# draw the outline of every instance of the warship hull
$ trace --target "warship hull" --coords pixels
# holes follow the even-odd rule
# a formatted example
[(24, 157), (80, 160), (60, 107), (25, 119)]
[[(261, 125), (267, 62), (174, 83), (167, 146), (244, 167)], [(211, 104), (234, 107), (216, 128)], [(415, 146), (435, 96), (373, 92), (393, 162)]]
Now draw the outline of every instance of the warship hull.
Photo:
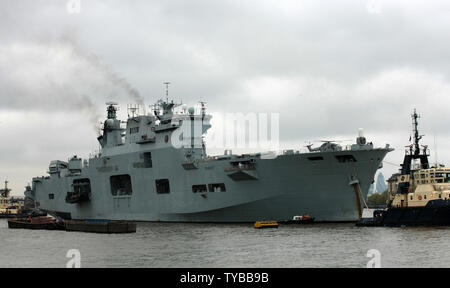
[[(296, 215), (308, 214), (315, 218), (315, 222), (352, 222), (358, 220), (360, 211), (374, 177), (389, 149), (350, 150), (331, 152), (303, 153), (288, 155), (280, 155), (273, 159), (263, 159), (256, 157), (246, 157), (218, 160), (202, 160), (187, 164), (179, 160), (183, 158), (179, 150), (171, 148), (152, 150), (152, 167), (144, 165), (143, 155), (145, 148), (137, 152), (127, 153), (113, 153), (89, 160), (89, 165), (81, 170), (80, 174), (61, 177), (59, 174), (33, 179), (32, 197), (40, 209), (67, 219), (97, 219), (174, 222), (252, 222), (265, 219), (276, 220), (287, 220)], [(89, 179), (91, 189), (88, 200), (77, 203), (66, 203), (67, 192), (73, 190), (73, 182), (80, 179)], [(115, 195), (111, 187), (111, 179), (116, 175), (130, 175), (132, 192), (127, 195)], [(166, 179), (168, 191), (158, 194), (157, 179)], [(250, 168), (233, 165), (237, 161), (244, 163), (252, 163)], [(354, 183), (358, 183), (360, 195), (357, 195)], [(209, 187), (195, 192), (194, 187)]]

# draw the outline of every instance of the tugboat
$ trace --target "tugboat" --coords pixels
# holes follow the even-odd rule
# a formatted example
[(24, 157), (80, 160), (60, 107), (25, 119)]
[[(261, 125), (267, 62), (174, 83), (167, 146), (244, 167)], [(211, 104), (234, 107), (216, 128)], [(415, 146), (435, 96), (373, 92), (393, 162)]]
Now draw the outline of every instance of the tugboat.
[(11, 191), (12, 190), (8, 188), (8, 181), (5, 181), (5, 187), (4, 189), (0, 189), (0, 218), (12, 218), (22, 216), (22, 207), (19, 201), (15, 201), (9, 196)]
[(29, 216), (28, 218), (18, 219), (14, 219), (8, 220), (8, 229), (22, 229), (43, 230), (65, 230), (64, 223), (56, 218), (50, 216), (46, 216), (34, 217)]
[(305, 215), (298, 215), (294, 216), (291, 220), (287, 220), (280, 223), (284, 224), (311, 224), (314, 222), (315, 218), (311, 217), (311, 216), (307, 214)]
[(391, 195), (389, 201), (387, 210), (375, 210), (373, 219), (363, 219), (356, 225), (361, 226), (437, 226), (450, 225), (450, 169), (440, 165), (430, 166), (428, 159), (429, 153), (428, 146), (424, 145), (421, 150), (419, 143), (423, 136), (418, 133), (418, 121), (419, 116), (415, 109), (412, 115), (413, 121), (414, 143), (408, 146), (405, 155), (404, 160), (399, 173), (393, 175), (388, 181), (388, 194)]

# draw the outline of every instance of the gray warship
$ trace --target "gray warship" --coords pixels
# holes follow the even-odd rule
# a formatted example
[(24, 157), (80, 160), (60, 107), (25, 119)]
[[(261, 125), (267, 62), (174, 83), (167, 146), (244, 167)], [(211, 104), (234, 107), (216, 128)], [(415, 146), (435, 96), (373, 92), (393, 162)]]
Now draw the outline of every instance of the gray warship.
[[(98, 138), (101, 148), (98, 154), (84, 160), (75, 155), (67, 161), (51, 161), (47, 176), (33, 178), (31, 185), (27, 186), (25, 196), (32, 199), (40, 210), (67, 219), (97, 219), (175, 222), (252, 222), (265, 219), (278, 220), (287, 220), (296, 215), (307, 213), (320, 222), (347, 222), (360, 220), (365, 199), (376, 172), (382, 166), (382, 162), (387, 153), (394, 150), (388, 147), (376, 148), (360, 133), (354, 144), (343, 147), (335, 142), (327, 141), (317, 148), (308, 147), (309, 151), (304, 152), (287, 150), (271, 158), (261, 153), (235, 155), (231, 153), (217, 156), (207, 156), (203, 137), (209, 128), (212, 116), (206, 113), (205, 105), (197, 111), (191, 108), (183, 112), (175, 111), (176, 104), (167, 100), (157, 102), (150, 114), (129, 116), (126, 123), (117, 119), (117, 103), (107, 103), (107, 118), (103, 123), (102, 134)], [(201, 127), (201, 136), (191, 134), (182, 147), (175, 147), (170, 138), (180, 136), (181, 125), (185, 127)]]

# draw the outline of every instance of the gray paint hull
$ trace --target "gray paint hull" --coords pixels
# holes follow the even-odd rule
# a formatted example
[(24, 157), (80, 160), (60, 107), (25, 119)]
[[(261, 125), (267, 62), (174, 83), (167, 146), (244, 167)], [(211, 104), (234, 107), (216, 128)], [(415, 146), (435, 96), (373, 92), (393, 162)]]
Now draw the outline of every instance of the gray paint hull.
[[(264, 219), (277, 220), (287, 220), (296, 215), (308, 213), (318, 221), (336, 222), (358, 220), (358, 205), (353, 187), (349, 185), (350, 178), (358, 179), (365, 198), (375, 174), (389, 149), (385, 149), (281, 155), (274, 159), (255, 159), (256, 170), (251, 171), (256, 179), (248, 180), (234, 180), (228, 176), (227, 168), (230, 164), (230, 160), (201, 161), (196, 164), (197, 169), (185, 170), (182, 165), (180, 151), (172, 148), (153, 150), (153, 168), (140, 168), (138, 164), (142, 162), (142, 151), (107, 157), (90, 159), (89, 167), (83, 169), (81, 175), (61, 177), (34, 178), (34, 197), (41, 209), (53, 212), (70, 213), (72, 219), (102, 219), (148, 221), (187, 222), (251, 222)], [(89, 178), (91, 182), (92, 192), (90, 201), (77, 204), (69, 204), (65, 202), (66, 193), (71, 190), (73, 179)], [(110, 187), (110, 175), (130, 174), (132, 182), (133, 194), (128, 196), (113, 196)], [(226, 188), (225, 192), (192, 193), (192, 185), (224, 183)], [(156, 194), (155, 179), (170, 179), (170, 194)], [(342, 163), (336, 160), (336, 155), (353, 155), (357, 161)], [(307, 158), (312, 157), (324, 157), (319, 161), (312, 161)], [(49, 194), (54, 194), (54, 198), (49, 200)]]

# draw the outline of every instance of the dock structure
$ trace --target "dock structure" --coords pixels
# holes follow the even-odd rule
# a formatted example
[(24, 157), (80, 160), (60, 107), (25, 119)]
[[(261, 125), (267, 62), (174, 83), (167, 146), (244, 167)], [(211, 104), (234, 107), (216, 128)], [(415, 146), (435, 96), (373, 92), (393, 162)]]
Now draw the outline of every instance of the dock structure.
[(65, 230), (68, 231), (89, 232), (94, 233), (110, 233), (108, 234), (117, 233), (136, 233), (136, 223), (132, 222), (124, 221), (93, 221), (71, 220), (65, 220)]
[(44, 230), (60, 230), (77, 232), (100, 233), (110, 234), (129, 233), (136, 233), (136, 223), (127, 221), (94, 220), (69, 220), (59, 221), (55, 218), (51, 217), (36, 217), (32, 218), (12, 219), (8, 221), (8, 227), (11, 229), (21, 229)]

